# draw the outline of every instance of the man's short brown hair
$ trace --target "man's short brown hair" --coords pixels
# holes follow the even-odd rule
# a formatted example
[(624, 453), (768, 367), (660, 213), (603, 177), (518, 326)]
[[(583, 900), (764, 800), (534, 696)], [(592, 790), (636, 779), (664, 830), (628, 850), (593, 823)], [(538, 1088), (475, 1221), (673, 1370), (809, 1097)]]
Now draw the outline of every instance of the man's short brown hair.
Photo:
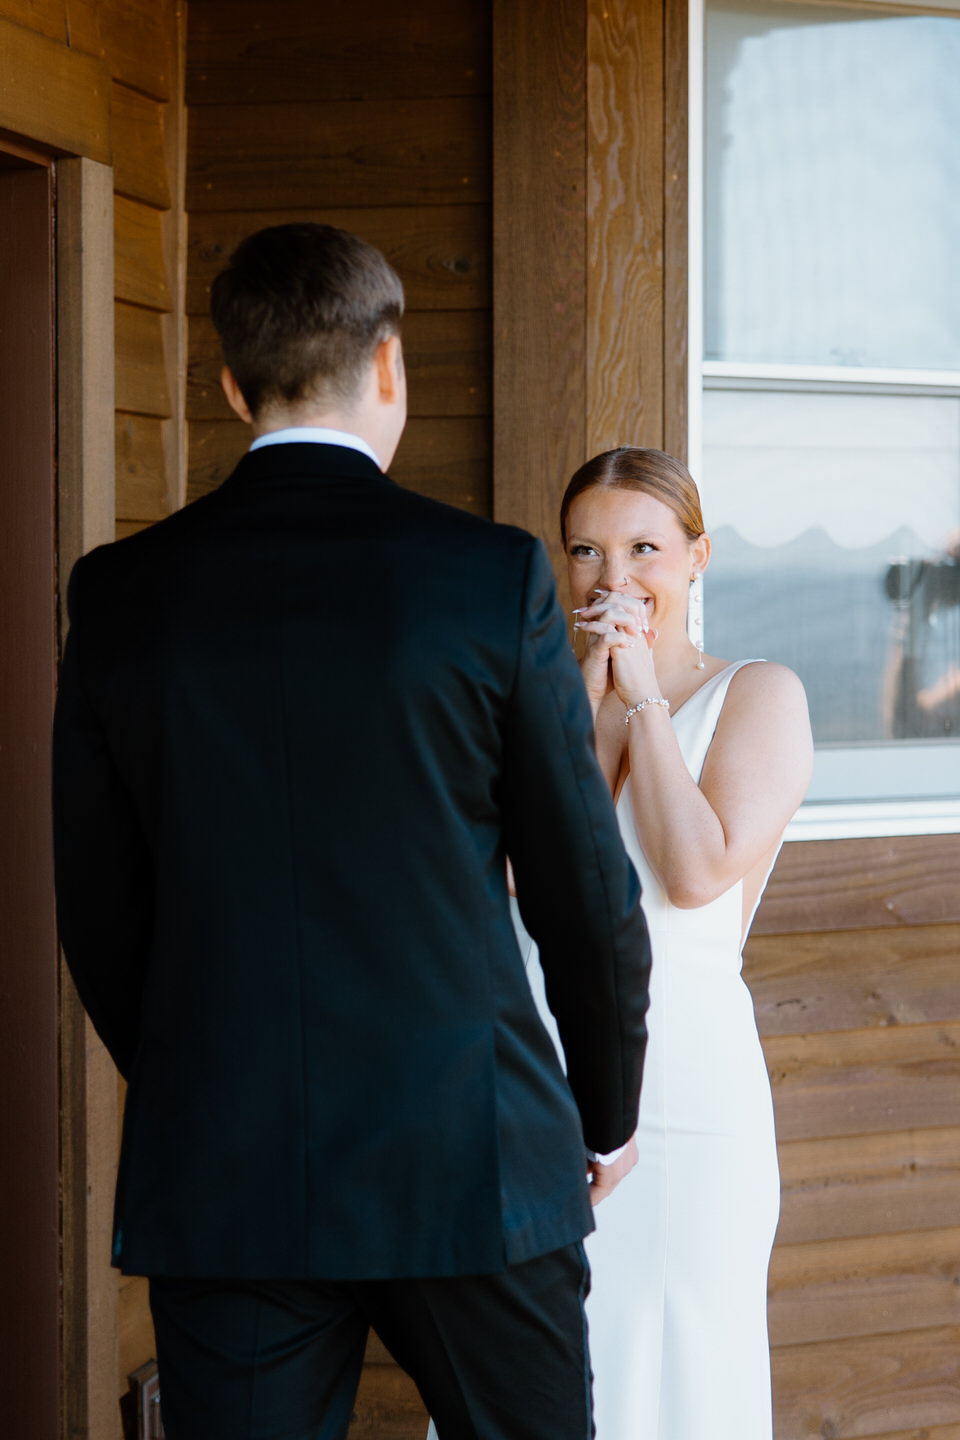
[(274, 401), (292, 404), (301, 401), (348, 406), (355, 398), (379, 342), (398, 332), (405, 302), (400, 279), (380, 252), (357, 236), (326, 224), (300, 223), (266, 228), (243, 239), (211, 287), (211, 313), (227, 363), (253, 416)]

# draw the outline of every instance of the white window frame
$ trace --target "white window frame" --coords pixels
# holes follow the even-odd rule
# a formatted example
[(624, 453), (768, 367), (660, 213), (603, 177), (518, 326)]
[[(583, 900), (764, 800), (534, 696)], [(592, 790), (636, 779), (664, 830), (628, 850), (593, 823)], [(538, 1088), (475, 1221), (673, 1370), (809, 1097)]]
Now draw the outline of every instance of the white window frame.
[[(817, 748), (813, 780), (806, 800), (786, 833), (787, 841), (960, 833), (960, 744), (928, 743)], [(704, 150), (705, 0), (689, 0), (688, 99), (688, 452), (690, 469), (698, 481), (702, 473), (703, 440), (702, 397), (705, 388), (960, 396), (960, 371), (932, 371), (782, 364), (747, 364), (703, 360), (704, 321)], [(873, 789), (875, 775), (886, 759), (904, 758), (907, 751), (920, 773), (915, 795), (879, 797)], [(874, 4), (932, 14), (960, 13), (960, 0), (874, 0)], [(937, 755), (950, 757), (955, 784), (945, 789)], [(840, 773), (848, 800), (834, 801), (822, 797), (837, 793), (834, 787)], [(705, 625), (709, 642), (709, 614)]]

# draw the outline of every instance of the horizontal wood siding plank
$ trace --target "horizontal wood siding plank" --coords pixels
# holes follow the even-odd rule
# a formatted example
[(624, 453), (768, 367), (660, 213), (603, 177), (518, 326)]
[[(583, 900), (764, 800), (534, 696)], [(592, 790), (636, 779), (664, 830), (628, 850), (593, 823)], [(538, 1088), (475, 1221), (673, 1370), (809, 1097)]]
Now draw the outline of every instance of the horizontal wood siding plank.
[(116, 384), (116, 406), (119, 411), (167, 418), (171, 413), (165, 365), (161, 317), (159, 312), (118, 302), (115, 308)]
[[(484, 415), (490, 413), (492, 361), (489, 315), (480, 311), (408, 313), (404, 321), (403, 338), (408, 384), (408, 403), (410, 416)], [(187, 389), (187, 411), (189, 419), (229, 419), (231, 414), (218, 379), (223, 363), (219, 340), (211, 321), (196, 316), (190, 320)]]
[(352, 0), (327, 0), (322, 6), (302, 4), (302, 0), (274, 0), (266, 12), (261, 0), (206, 0), (191, 11), (186, 103), (279, 102), (325, 99), (392, 98), (471, 95), (490, 91), (489, 8), (482, 0), (418, 0), (417, 5), (369, 7), (358, 24), (358, 10)]
[(892, 928), (804, 935), (752, 937), (746, 948), (743, 973), (753, 996), (761, 1035), (772, 1035), (913, 1024), (960, 1018), (960, 925)]
[(117, 80), (158, 100), (170, 100), (171, 94), (169, 23), (172, 7), (156, 0), (110, 0), (97, 6), (101, 45), (112, 75)]
[(773, 1351), (773, 1385), (776, 1440), (871, 1440), (905, 1430), (910, 1436), (920, 1436), (930, 1427), (960, 1424), (960, 1327), (945, 1327), (892, 1335), (778, 1348)]
[(412, 418), (408, 423), (390, 471), (392, 478), (399, 484), (424, 495), (484, 516), (490, 516), (492, 507), (492, 479), (491, 428), (486, 418)]
[(427, 1429), (427, 1414), (415, 1384), (406, 1373), (395, 1365), (373, 1364), (364, 1367), (349, 1432), (350, 1440), (424, 1440)]
[(105, 66), (98, 60), (6, 19), (0, 18), (0, 128), (28, 137), (35, 143), (111, 165), (112, 161), (110, 80)]
[(407, 371), (409, 414), (414, 417), (475, 416), (490, 415), (492, 406), (492, 348), (491, 317), (489, 312), (469, 311), (457, 312), (438, 311), (407, 314), (403, 328), (403, 344)]
[(3, 0), (2, 7), (3, 18), (62, 43), (66, 43), (67, 37), (66, 12), (65, 0)]
[(115, 264), (115, 298), (160, 310), (171, 310), (171, 299), (167, 281), (163, 247), (163, 212), (140, 202), (117, 196), (114, 203)]
[(112, 87), (114, 127), (114, 185), (117, 193), (163, 209), (168, 209), (171, 203), (164, 146), (163, 119), (163, 106), (122, 84), (115, 83)]
[(156, 1353), (153, 1328), (148, 1299), (148, 1280), (144, 1278), (123, 1276), (120, 1281), (118, 1294), (119, 1316), (119, 1345), (118, 1368), (121, 1387), (125, 1388), (126, 1377)]
[(861, 1237), (775, 1247), (770, 1270), (770, 1335), (773, 1346), (922, 1329), (934, 1325), (960, 1325), (960, 1227), (909, 1234)]
[(163, 518), (171, 512), (167, 494), (163, 428), (164, 421), (147, 417), (118, 413), (116, 417), (116, 515), (118, 520), (151, 521)]
[(936, 1128), (954, 1125), (960, 1112), (960, 1023), (770, 1038), (763, 1042), (773, 1089), (778, 1137), (783, 1141), (911, 1129)]
[(881, 1235), (893, 1232), (952, 1226), (960, 1215), (960, 1127), (942, 1129), (902, 1131), (863, 1136), (790, 1142), (779, 1145), (782, 1197), (778, 1244), (854, 1236)]
[(191, 315), (209, 314), (209, 286), (241, 239), (253, 231), (270, 225), (302, 222), (327, 223), (355, 233), (380, 249), (397, 271), (403, 283), (408, 310), (489, 308), (491, 301), (491, 212), (488, 204), (270, 211), (255, 215), (248, 212), (191, 215), (188, 244), (187, 312)]
[(220, 421), (192, 421), (188, 427), (188, 472), (187, 501), (192, 501), (217, 488), (225, 480), (248, 449), (251, 437), (248, 429), (240, 420)]
[[(490, 427), (486, 418), (458, 417), (409, 420), (390, 473), (396, 482), (420, 493), (483, 515), (490, 514)], [(240, 421), (192, 421), (189, 431), (189, 472), (188, 499), (194, 499), (221, 484), (248, 448), (250, 435)]]
[(483, 98), (389, 101), (291, 103), (284, 105), (201, 106), (190, 112), (189, 128), (190, 164), (187, 183), (188, 211), (260, 211), (297, 207), (343, 207), (363, 205), (412, 205), (490, 200), (489, 102)]
[(145, 529), (155, 522), (149, 521), (117, 521), (115, 527), (115, 540), (124, 539)]
[(755, 935), (872, 929), (884, 926), (960, 923), (960, 834), (790, 843), (784, 846), (751, 931)]
[(70, 47), (99, 58), (103, 57), (103, 49), (100, 33), (99, 12), (101, 7), (100, 0), (66, 0), (65, 6)]

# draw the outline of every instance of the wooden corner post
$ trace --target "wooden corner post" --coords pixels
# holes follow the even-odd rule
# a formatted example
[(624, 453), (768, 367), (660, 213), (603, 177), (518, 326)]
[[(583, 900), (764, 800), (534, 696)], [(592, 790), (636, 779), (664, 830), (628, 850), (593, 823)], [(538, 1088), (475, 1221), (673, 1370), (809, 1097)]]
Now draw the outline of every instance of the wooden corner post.
[[(63, 1435), (69, 1440), (115, 1440), (119, 1433), (117, 1280), (110, 1264), (113, 1197), (117, 1163), (118, 1085), (113, 1064), (85, 1015), (66, 967), (61, 961), (60, 1012), (61, 1133), (63, 1264)], [(84, 157), (57, 162), (58, 512), (58, 563), (62, 638), (66, 631), (65, 588), (74, 562), (83, 553), (114, 538), (113, 168)]]

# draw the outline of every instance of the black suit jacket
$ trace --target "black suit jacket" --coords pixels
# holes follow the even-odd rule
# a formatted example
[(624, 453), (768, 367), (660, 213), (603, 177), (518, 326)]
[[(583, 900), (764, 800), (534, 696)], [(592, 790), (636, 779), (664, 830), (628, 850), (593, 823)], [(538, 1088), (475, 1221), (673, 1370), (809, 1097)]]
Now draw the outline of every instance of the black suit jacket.
[[(635, 1125), (645, 1039), (648, 948), (638, 889), (592, 749), (591, 718), (542, 546), (524, 532), (491, 524), (398, 488), (365, 457), (344, 447), (291, 443), (251, 452), (219, 490), (154, 528), (82, 558), (70, 579), (70, 623), (55, 724), (55, 818), (59, 920), (66, 957), (90, 1015), (128, 1083), (117, 1202), (116, 1261), (133, 1274), (358, 1278), (491, 1272), (580, 1238), (592, 1227), (582, 1143), (604, 1152), (627, 1140)], [(568, 1061), (568, 1085), (532, 1002), (510, 921), (504, 869), (512, 856), (524, 922), (536, 938)]]

